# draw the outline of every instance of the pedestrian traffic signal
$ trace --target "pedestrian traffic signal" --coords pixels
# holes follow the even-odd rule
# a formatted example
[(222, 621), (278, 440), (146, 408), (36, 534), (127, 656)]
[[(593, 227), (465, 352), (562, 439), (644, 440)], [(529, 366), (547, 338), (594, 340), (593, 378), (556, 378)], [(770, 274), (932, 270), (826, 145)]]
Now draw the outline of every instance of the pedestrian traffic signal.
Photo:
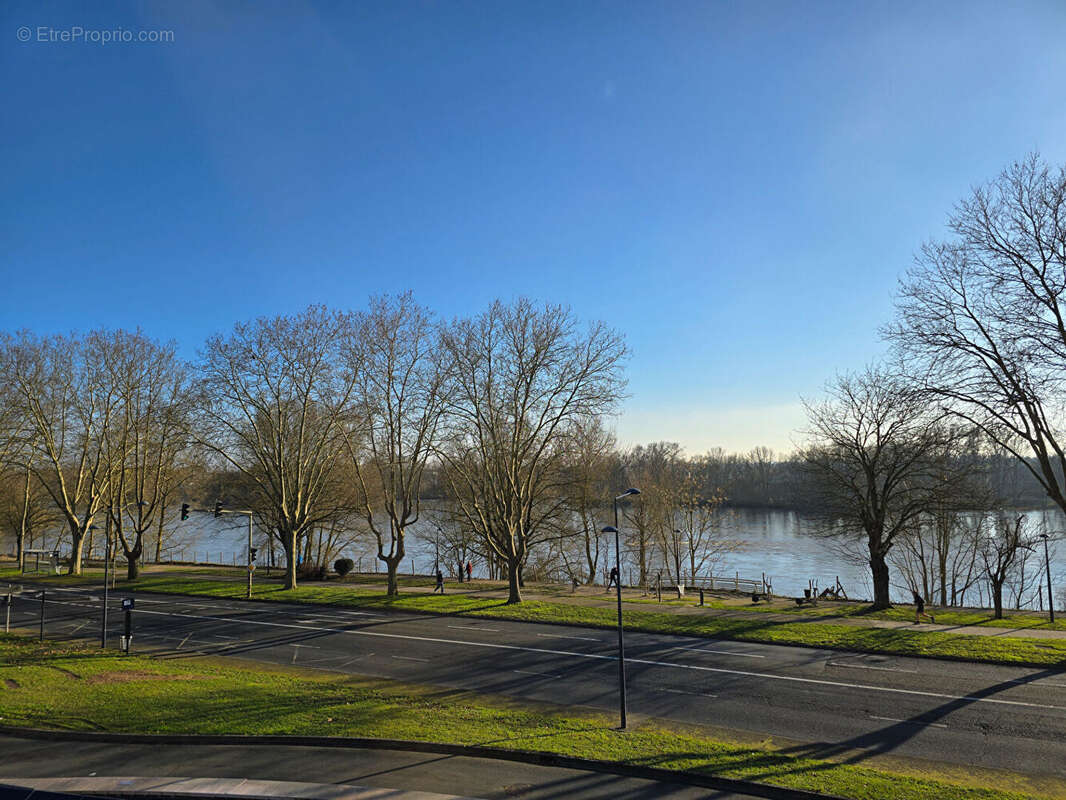
[(186, 502), (181, 505), (180, 519), (183, 521), (188, 520), (190, 507)]
[(249, 553), (249, 562), (256, 562), (257, 552), (257, 547), (251, 547)]
[(216, 518), (222, 516), (222, 502), (218, 499), (215, 504), (214, 511), (214, 515)]

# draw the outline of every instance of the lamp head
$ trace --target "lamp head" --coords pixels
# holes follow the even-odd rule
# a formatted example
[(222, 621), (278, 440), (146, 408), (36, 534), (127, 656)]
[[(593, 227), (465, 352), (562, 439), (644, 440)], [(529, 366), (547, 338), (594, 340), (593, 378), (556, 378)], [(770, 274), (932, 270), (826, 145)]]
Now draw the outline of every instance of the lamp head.
[(601, 529), (601, 533), (607, 534), (618, 533), (617, 529), (613, 526), (608, 525)]
[(614, 499), (621, 499), (628, 496), (637, 495), (641, 494), (640, 490), (636, 488), (630, 488), (623, 493)]

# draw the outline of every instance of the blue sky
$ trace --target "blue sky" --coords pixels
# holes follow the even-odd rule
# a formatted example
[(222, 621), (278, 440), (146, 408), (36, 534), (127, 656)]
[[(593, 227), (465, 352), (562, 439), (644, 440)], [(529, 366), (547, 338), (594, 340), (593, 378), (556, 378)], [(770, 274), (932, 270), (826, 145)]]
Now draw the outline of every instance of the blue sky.
[[(359, 308), (370, 294), (407, 290), (446, 317), (476, 312), (493, 299), (523, 295), (571, 305), (580, 317), (606, 319), (624, 332), (632, 349), (629, 399), (616, 426), (623, 443), (670, 439), (693, 451), (766, 445), (786, 451), (802, 421), (798, 398), (815, 396), (834, 371), (860, 367), (883, 351), (876, 329), (890, 318), (895, 284), (922, 240), (943, 235), (946, 213), (971, 187), (1035, 149), (1056, 165), (1066, 161), (1066, 3), (750, 2), (199, 2), (91, 4), (7, 1), (0, 6), (0, 151), (2, 155), (0, 328), (48, 331), (137, 326), (158, 337), (177, 339), (190, 357), (205, 337), (241, 318), (297, 311), (312, 302)], [(169, 44), (39, 41), (75, 27), (87, 30), (174, 31)]]

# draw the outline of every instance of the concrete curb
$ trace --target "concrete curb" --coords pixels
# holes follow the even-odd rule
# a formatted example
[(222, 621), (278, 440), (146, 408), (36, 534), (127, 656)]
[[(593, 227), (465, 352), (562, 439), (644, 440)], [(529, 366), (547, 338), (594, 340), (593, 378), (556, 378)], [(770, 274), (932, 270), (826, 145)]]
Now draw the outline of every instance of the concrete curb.
[(737, 779), (637, 765), (603, 761), (539, 752), (516, 751), (477, 745), (465, 745), (384, 739), (349, 737), (217, 735), (173, 734), (138, 734), (82, 731), (58, 731), (0, 725), (0, 735), (52, 741), (80, 741), (118, 744), (299, 746), (390, 750), (493, 759), (538, 765), (619, 775), (632, 778), (702, 787), (714, 790), (735, 792), (773, 800), (846, 800), (837, 796)]

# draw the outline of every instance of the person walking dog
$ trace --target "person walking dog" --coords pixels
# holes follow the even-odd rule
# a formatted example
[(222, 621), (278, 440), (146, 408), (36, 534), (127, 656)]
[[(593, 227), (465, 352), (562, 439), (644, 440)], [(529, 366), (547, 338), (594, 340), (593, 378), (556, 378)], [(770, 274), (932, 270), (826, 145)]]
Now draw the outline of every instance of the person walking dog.
[(915, 624), (919, 624), (921, 617), (928, 617), (929, 621), (935, 623), (935, 618), (930, 614), (925, 614), (925, 600), (916, 591), (912, 591), (915, 608)]

